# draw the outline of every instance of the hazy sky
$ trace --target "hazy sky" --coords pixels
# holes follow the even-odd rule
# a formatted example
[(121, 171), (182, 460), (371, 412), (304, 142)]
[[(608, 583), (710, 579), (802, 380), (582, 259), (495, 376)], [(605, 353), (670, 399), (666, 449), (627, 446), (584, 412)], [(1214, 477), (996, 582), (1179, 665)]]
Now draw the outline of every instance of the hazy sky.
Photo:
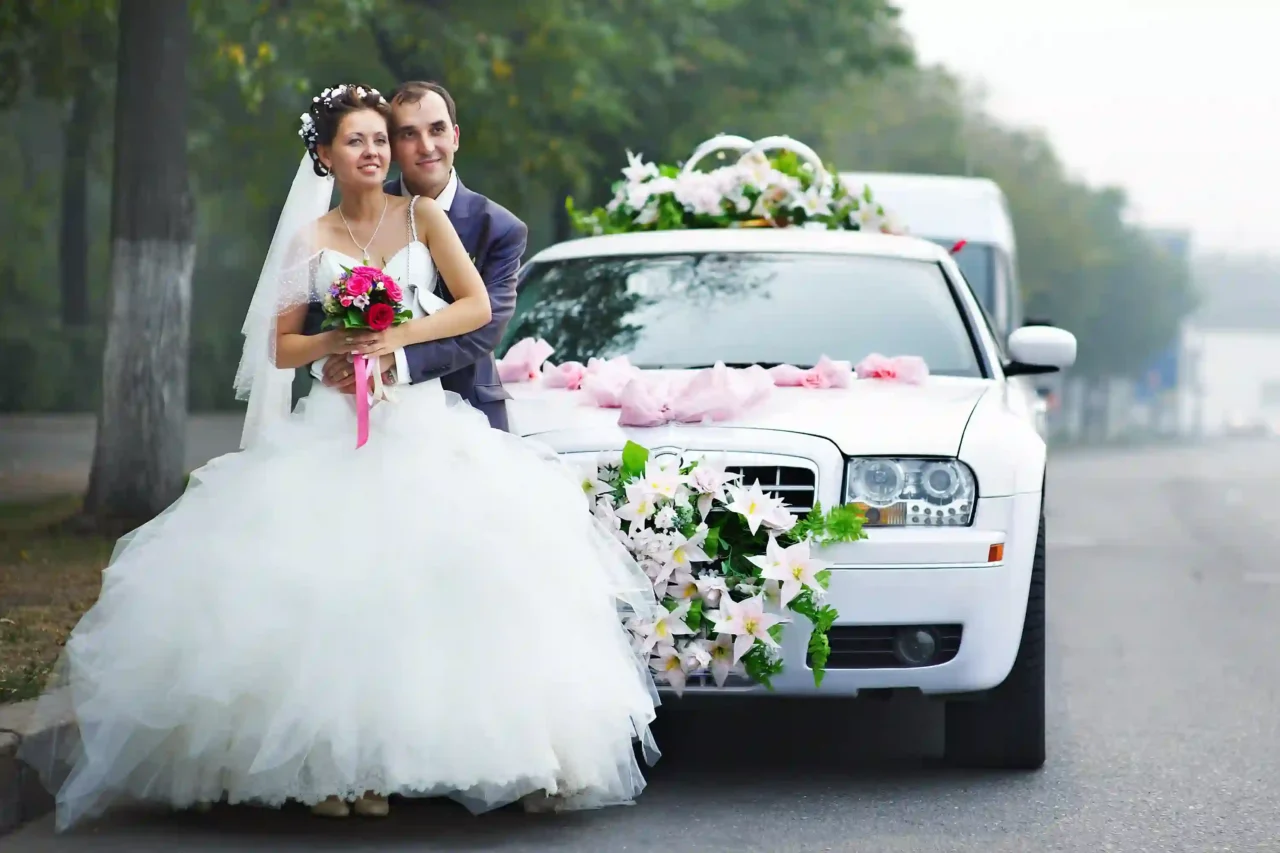
[(1197, 248), (1280, 252), (1280, 0), (930, 0), (896, 0), (923, 62), (942, 64), (987, 88), (990, 111), (1001, 119), (1046, 130), (1071, 171), (1089, 182), (1119, 184), (1129, 192), (1136, 218), (1146, 224), (1192, 228)]

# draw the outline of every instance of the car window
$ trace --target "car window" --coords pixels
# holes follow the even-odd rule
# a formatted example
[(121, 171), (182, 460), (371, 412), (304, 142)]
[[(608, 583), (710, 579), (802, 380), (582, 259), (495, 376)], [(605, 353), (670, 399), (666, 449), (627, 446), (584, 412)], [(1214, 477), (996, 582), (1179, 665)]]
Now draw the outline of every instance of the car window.
[(941, 267), (933, 262), (856, 255), (767, 253), (715, 253), (587, 258), (532, 264), (521, 287), (517, 310), (508, 331), (507, 343), (528, 336), (544, 338), (556, 348), (555, 361), (626, 355), (639, 367), (682, 368), (716, 363), (813, 365), (821, 356), (856, 362), (871, 353), (922, 356), (935, 374), (978, 377), (984, 374), (973, 340)]

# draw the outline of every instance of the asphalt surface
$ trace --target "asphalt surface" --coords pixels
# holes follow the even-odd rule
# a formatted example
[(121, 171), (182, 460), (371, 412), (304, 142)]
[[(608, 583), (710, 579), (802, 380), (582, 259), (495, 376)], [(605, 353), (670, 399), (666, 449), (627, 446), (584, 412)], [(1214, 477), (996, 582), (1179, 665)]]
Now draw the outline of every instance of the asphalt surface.
[(531, 816), (510, 810), (476, 818), (446, 801), (400, 802), (386, 821), (323, 822), (304, 812), (221, 807), (206, 815), (127, 811), (63, 836), (54, 836), (48, 818), (0, 840), (4, 853), (47, 851), (480, 851), (838, 851), (1019, 851), (1161, 851), (1280, 851), (1280, 500), (1280, 443), (1243, 443), (1201, 448), (1063, 453), (1049, 473), (1049, 763), (1030, 774), (962, 772), (939, 767), (940, 711), (925, 702), (843, 704), (835, 701), (777, 705), (737, 704), (700, 709), (666, 708), (657, 735), (666, 755), (649, 774), (650, 787), (633, 807), (564, 816)]

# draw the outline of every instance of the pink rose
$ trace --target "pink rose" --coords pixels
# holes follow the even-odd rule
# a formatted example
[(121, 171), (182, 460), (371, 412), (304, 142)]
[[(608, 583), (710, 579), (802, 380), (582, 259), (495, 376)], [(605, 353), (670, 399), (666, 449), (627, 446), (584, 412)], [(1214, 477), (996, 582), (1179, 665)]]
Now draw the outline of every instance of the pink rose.
[(347, 293), (352, 296), (359, 296), (369, 292), (372, 288), (372, 280), (368, 277), (363, 275), (353, 274), (346, 283), (345, 288)]
[(399, 303), (403, 301), (403, 293), (401, 288), (394, 280), (389, 277), (384, 276), (383, 280), (388, 296), (395, 302)]
[(354, 300), (351, 296), (345, 294), (339, 297), (339, 302), (345, 307), (350, 307)]
[(352, 274), (362, 276), (374, 280), (379, 278), (384, 274), (377, 267), (363, 266), (357, 266), (352, 268)]

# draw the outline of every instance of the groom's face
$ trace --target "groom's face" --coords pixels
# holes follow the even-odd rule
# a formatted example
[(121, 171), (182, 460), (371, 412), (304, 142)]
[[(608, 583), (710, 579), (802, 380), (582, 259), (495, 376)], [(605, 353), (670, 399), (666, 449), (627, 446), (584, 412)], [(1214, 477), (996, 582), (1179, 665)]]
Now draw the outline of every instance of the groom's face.
[(394, 158), (404, 174), (409, 190), (421, 194), (438, 195), (449, 180), (459, 141), (459, 131), (450, 118), (447, 106), (442, 98), (434, 92), (427, 92), (418, 102), (394, 104), (392, 148)]

